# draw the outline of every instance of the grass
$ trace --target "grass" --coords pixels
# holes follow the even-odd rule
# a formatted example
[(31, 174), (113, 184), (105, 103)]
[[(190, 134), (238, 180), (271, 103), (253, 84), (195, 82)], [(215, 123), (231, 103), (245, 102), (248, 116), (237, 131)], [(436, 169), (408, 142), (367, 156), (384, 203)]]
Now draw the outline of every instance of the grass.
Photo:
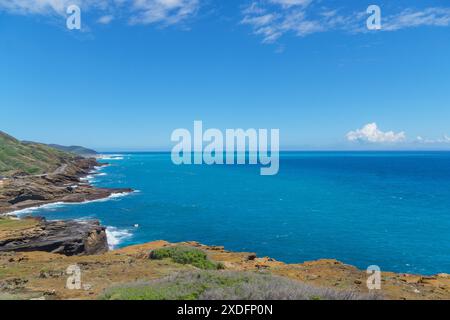
[(3, 232), (7, 232), (20, 230), (32, 227), (38, 223), (35, 220), (31, 219), (20, 219), (22, 220), (13, 219), (6, 217), (4, 218), (0, 218), (0, 235), (2, 231)]
[(204, 270), (208, 270), (223, 269), (223, 265), (219, 263), (215, 263), (208, 259), (206, 253), (199, 249), (189, 247), (185, 246), (174, 246), (172, 247), (162, 248), (154, 250), (150, 253), (150, 259), (162, 260), (163, 259), (171, 259), (173, 262), (181, 264), (188, 264)]
[(363, 294), (350, 291), (344, 291), (313, 287), (297, 281), (269, 274), (251, 273), (253, 272), (209, 271), (194, 271), (177, 273), (164, 278), (147, 282), (138, 282), (112, 287), (106, 290), (99, 298), (106, 300), (356, 300), (379, 299), (379, 296)]

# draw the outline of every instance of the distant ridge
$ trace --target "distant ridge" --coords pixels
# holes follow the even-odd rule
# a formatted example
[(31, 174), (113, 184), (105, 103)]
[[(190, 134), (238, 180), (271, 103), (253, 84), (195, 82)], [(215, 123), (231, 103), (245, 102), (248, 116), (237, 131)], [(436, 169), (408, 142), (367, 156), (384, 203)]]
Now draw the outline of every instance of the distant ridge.
[(94, 157), (98, 155), (98, 153), (94, 150), (90, 149), (80, 146), (64, 146), (56, 144), (49, 144), (47, 145), (51, 147), (59, 150), (76, 154), (85, 157), (90, 156)]

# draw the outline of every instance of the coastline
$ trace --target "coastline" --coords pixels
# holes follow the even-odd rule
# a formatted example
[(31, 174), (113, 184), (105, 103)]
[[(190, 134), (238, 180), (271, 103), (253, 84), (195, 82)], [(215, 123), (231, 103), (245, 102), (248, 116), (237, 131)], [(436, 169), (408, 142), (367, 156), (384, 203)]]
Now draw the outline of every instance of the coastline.
[[(115, 232), (122, 232), (113, 227), (105, 227), (92, 220), (86, 229), (87, 221), (63, 220), (56, 226), (57, 234), (51, 236), (57, 239), (56, 244), (48, 245), (48, 235), (37, 241), (27, 228), (28, 237), (18, 239), (27, 244), (25, 252), (12, 249), (4, 250), (13, 262), (2, 262), (7, 266), (24, 256), (31, 260), (35, 257), (39, 257), (42, 268), (51, 260), (56, 259), (65, 263), (68, 255), (84, 257), (83, 260), (102, 261), (105, 268), (115, 264), (113, 256), (122, 255), (128, 259), (137, 260), (143, 265), (147, 264), (149, 250), (156, 247), (178, 245), (163, 241), (158, 241), (125, 247), (115, 250), (116, 243), (109, 243), (108, 228)], [(259, 258), (253, 253), (234, 252), (226, 251), (223, 247), (202, 245), (196, 242), (185, 242), (181, 244), (201, 249), (206, 252), (213, 260), (224, 264), (226, 270), (243, 271), (268, 272), (314, 285), (330, 288), (342, 288), (366, 292), (367, 273), (352, 266), (333, 259), (323, 259), (298, 263), (284, 263), (268, 257)], [(40, 188), (29, 187), (33, 192), (17, 204), (9, 206), (18, 210), (2, 212), (0, 216), (24, 218), (27, 213), (50, 206), (80, 204), (107, 200), (114, 197), (127, 195), (135, 191), (131, 189), (108, 189), (94, 187), (89, 180), (98, 174), (98, 170), (107, 165), (100, 163), (95, 159), (79, 159), (80, 163), (69, 166), (52, 174), (37, 177), (33, 176), (13, 178), (19, 180), (22, 193), (28, 189), (22, 189), (27, 183), (23, 181), (28, 179), (38, 187), (40, 182), (51, 191), (58, 190), (62, 192), (55, 197), (47, 200), (32, 199), (39, 195)], [(383, 285), (388, 288), (382, 292), (390, 299), (450, 299), (450, 275), (444, 273), (429, 276), (401, 273), (383, 272)], [(74, 253), (65, 251), (64, 247), (73, 247), (73, 242), (83, 243), (93, 235), (98, 239), (92, 246), (96, 250), (86, 251), (82, 247)], [(116, 268), (109, 273), (112, 279), (133, 280), (119, 275)], [(68, 234), (75, 235), (69, 242), (60, 240)], [(2, 184), (2, 192), (5, 185), (11, 189), (10, 180)], [(55, 228), (52, 221), (42, 229)], [(142, 273), (141, 277), (145, 276), (143, 269), (137, 269)], [(166, 271), (164, 266), (157, 273)], [(65, 298), (65, 293), (59, 298)], [(22, 196), (15, 194), (16, 198)]]
[(135, 191), (130, 188), (102, 188), (94, 187), (88, 180), (98, 174), (98, 170), (109, 164), (101, 163), (94, 158), (78, 158), (73, 162), (68, 164), (64, 164), (52, 173), (36, 176), (22, 176), (10, 177), (3, 181), (0, 191), (0, 216), (22, 215), (47, 206), (79, 204), (105, 200), (109, 198), (128, 194)]

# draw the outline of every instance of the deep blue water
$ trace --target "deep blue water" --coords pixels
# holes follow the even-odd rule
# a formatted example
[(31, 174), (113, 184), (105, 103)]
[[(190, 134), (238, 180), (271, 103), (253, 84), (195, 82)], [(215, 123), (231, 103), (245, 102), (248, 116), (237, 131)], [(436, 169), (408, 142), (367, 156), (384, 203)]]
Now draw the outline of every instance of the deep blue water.
[(195, 240), (209, 245), (224, 245), (228, 250), (248, 251), (287, 262), (299, 262), (321, 258), (334, 258), (361, 268), (375, 264), (388, 271), (428, 274), (450, 271), (450, 153), (428, 152), (381, 153), (318, 152), (314, 153), (282, 153), (280, 171), (277, 176), (259, 176), (259, 166), (174, 166), (170, 159), (170, 154), (152, 153), (127, 154), (108, 161), (112, 165), (101, 170), (105, 175), (95, 177), (94, 184), (105, 187), (130, 187), (141, 191), (128, 196), (79, 205), (52, 206), (33, 212), (51, 219), (98, 217), (104, 225), (112, 226), (109, 233), (121, 241), (118, 247), (160, 239), (171, 241)]

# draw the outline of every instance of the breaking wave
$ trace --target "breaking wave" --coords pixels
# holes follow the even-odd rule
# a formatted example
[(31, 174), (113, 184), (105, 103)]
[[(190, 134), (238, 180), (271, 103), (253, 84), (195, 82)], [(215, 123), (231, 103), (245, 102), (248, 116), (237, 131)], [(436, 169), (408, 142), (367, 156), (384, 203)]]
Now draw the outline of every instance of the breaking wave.
[(109, 249), (112, 250), (114, 249), (124, 241), (132, 236), (132, 233), (130, 232), (126, 229), (120, 229), (116, 227), (109, 226), (106, 228), (107, 242), (108, 240)]

